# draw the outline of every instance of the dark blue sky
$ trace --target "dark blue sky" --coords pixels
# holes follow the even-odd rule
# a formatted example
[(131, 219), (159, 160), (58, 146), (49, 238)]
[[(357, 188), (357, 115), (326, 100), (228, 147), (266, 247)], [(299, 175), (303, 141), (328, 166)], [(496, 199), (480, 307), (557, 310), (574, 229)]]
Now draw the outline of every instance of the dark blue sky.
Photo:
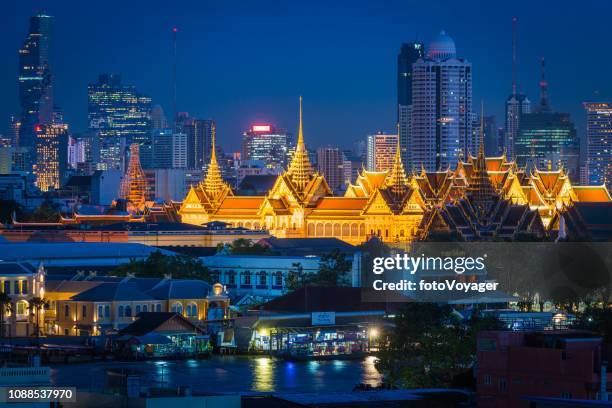
[(581, 104), (597, 90), (602, 98), (612, 98), (612, 3), (606, 0), (568, 1), (410, 1), (406, 0), (366, 1), (167, 1), (5, 1), (0, 10), (0, 119), (3, 132), (10, 114), (19, 112), (17, 93), (17, 52), (26, 35), (29, 15), (41, 9), (55, 17), (54, 66), (56, 104), (64, 108), (66, 120), (75, 132), (86, 128), (87, 86), (102, 72), (116, 72), (171, 112), (171, 27), (179, 26), (178, 65), (178, 108), (195, 116), (216, 119), (220, 143), (229, 150), (239, 149), (240, 133), (254, 121), (268, 121), (296, 132), (298, 95), (303, 94), (306, 144), (346, 144), (374, 130), (394, 130), (396, 94), (396, 57), (401, 43), (418, 37), (427, 43), (442, 28), (455, 40), (459, 55), (473, 62), (475, 107), (484, 98), (486, 112), (497, 115), (498, 125), (503, 125), (503, 103), (511, 88), (511, 15), (519, 17), (519, 89), (527, 93), (533, 102), (538, 100), (539, 56), (546, 57), (550, 99), (554, 109), (570, 112), (581, 130), (585, 119)]

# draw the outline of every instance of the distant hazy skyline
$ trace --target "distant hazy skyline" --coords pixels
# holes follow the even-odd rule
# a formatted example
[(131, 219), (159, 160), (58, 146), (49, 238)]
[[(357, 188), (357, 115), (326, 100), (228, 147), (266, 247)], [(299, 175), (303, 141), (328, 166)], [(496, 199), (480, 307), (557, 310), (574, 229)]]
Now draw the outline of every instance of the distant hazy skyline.
[(455, 40), (459, 56), (473, 62), (474, 111), (483, 98), (486, 114), (496, 114), (498, 126), (504, 126), (503, 104), (511, 89), (511, 17), (518, 16), (519, 88), (536, 104), (539, 98), (539, 58), (545, 57), (551, 104), (554, 110), (570, 112), (582, 138), (585, 118), (582, 102), (593, 98), (595, 90), (603, 99), (612, 99), (612, 49), (611, 2), (600, 0), (582, 2), (558, 1), (517, 1), (492, 4), (484, 1), (384, 1), (287, 2), (283, 1), (107, 1), (96, 3), (73, 1), (23, 1), (3, 2), (0, 15), (0, 132), (6, 133), (10, 114), (20, 115), (17, 91), (18, 50), (26, 37), (30, 15), (41, 10), (55, 17), (53, 52), (54, 93), (56, 104), (64, 109), (66, 121), (75, 133), (87, 128), (87, 85), (104, 72), (119, 73), (125, 83), (130, 83), (162, 105), (167, 115), (171, 116), (171, 27), (178, 26), (178, 109), (197, 117), (216, 119), (220, 144), (228, 151), (239, 150), (241, 132), (254, 122), (269, 122), (297, 133), (298, 95), (304, 95), (304, 131), (308, 146), (331, 144), (347, 147), (355, 140), (378, 130), (394, 131), (396, 118), (396, 60), (401, 43), (419, 39), (427, 44), (442, 28)]

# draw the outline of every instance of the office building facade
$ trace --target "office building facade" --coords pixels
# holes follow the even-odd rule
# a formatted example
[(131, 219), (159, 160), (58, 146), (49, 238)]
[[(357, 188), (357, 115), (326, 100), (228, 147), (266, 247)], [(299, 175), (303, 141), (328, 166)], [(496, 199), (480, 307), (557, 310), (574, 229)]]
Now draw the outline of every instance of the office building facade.
[(337, 147), (322, 147), (317, 149), (317, 165), (319, 173), (323, 175), (326, 179), (330, 188), (336, 193), (342, 190), (346, 180), (345, 176), (344, 165), (345, 160), (344, 155), (341, 149)]
[(585, 102), (584, 105), (587, 116), (587, 165), (588, 179), (591, 184), (600, 185), (605, 183), (608, 189), (612, 188), (612, 103), (602, 102)]
[(368, 135), (367, 140), (367, 154), (366, 167), (368, 171), (375, 172), (383, 172), (388, 171), (392, 168), (397, 148), (397, 134), (387, 134), (380, 132), (376, 133), (378, 134)]
[(42, 191), (46, 191), (59, 188), (64, 177), (68, 166), (68, 126), (64, 124), (49, 124), (45, 125), (37, 125), (35, 129), (37, 138), (36, 143), (36, 164), (34, 170), (36, 177), (36, 186)]
[(244, 160), (259, 160), (265, 162), (265, 167), (274, 169), (286, 167), (291, 145), (290, 135), (283, 129), (278, 129), (271, 125), (267, 124), (252, 125), (249, 130), (243, 133), (242, 150), (242, 156)]

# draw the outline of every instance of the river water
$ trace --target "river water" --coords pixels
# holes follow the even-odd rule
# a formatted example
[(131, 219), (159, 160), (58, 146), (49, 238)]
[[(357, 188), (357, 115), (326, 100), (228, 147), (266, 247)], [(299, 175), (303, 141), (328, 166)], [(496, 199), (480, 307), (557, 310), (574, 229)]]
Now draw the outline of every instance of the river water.
[(52, 366), (52, 384), (56, 386), (75, 386), (81, 389), (100, 389), (106, 386), (106, 370), (121, 368), (141, 371), (142, 385), (170, 386), (190, 386), (194, 392), (320, 392), (351, 391), (356, 384), (363, 383), (375, 386), (380, 384), (381, 376), (374, 366), (375, 357), (367, 357), (363, 360), (349, 361), (338, 360), (330, 361), (291, 362), (266, 356), (213, 356), (209, 359), (200, 360), (147, 361), (143, 362), (107, 362), (61, 365)]

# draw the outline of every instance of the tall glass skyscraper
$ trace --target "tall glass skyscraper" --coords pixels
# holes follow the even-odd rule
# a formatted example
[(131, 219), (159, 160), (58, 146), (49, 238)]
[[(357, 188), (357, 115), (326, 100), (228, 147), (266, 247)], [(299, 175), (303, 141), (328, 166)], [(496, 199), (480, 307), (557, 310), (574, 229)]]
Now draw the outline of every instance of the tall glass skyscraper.
[(50, 66), (50, 54), (53, 17), (40, 13), (30, 18), (29, 32), (19, 53), (19, 96), (22, 113), (20, 126), (19, 145), (29, 151), (29, 159), (30, 165), (34, 163), (36, 155), (36, 125), (51, 123), (53, 112), (53, 95), (52, 78)]
[(125, 146), (136, 143), (144, 147), (143, 151), (151, 148), (151, 98), (138, 92), (134, 86), (122, 84), (120, 76), (115, 74), (101, 74), (97, 83), (88, 85), (88, 113), (89, 129), (98, 133), (100, 140), (100, 163), (98, 168), (103, 170), (111, 168), (124, 169)]
[(569, 173), (572, 180), (579, 180), (579, 157), (580, 147), (575, 128), (568, 113), (563, 113), (543, 111), (521, 115), (520, 127), (514, 144), (516, 160), (518, 165), (530, 169), (535, 166), (541, 170), (552, 169), (558, 169), (560, 162)]
[(455, 165), (458, 159), (466, 157), (468, 153), (476, 154), (479, 140), (472, 135), (472, 63), (457, 57), (455, 42), (443, 32), (428, 45), (426, 57), (413, 64), (412, 91), (411, 126), (408, 138), (407, 151), (411, 165), (407, 170), (420, 168), (422, 164), (426, 170), (433, 171)]
[(36, 186), (42, 191), (47, 191), (51, 189), (58, 189), (64, 180), (66, 171), (68, 167), (68, 127), (64, 124), (49, 124), (45, 125), (36, 125), (35, 130), (37, 136), (36, 151), (36, 163), (34, 169), (36, 177)]
[(411, 109), (412, 101), (412, 65), (420, 58), (424, 57), (424, 44), (417, 42), (402, 44), (397, 60), (398, 112), (398, 117), (400, 141), (400, 146), (405, 168), (412, 168), (409, 162), (408, 145), (408, 134), (410, 130)]
[(215, 131), (215, 121), (208, 119), (199, 119), (189, 118), (184, 121), (181, 132), (186, 134), (187, 148), (187, 167), (190, 169), (204, 170), (209, 163), (212, 146), (212, 138)]
[(242, 146), (242, 154), (244, 160), (255, 160), (262, 161), (267, 168), (286, 168), (290, 151), (291, 143), (290, 135), (283, 129), (278, 129), (269, 124), (260, 124), (252, 126), (248, 131), (243, 133)]
[(612, 189), (612, 103), (602, 102), (585, 102), (584, 105), (587, 115), (587, 159), (588, 179), (590, 183), (600, 185), (605, 183), (608, 189)]

